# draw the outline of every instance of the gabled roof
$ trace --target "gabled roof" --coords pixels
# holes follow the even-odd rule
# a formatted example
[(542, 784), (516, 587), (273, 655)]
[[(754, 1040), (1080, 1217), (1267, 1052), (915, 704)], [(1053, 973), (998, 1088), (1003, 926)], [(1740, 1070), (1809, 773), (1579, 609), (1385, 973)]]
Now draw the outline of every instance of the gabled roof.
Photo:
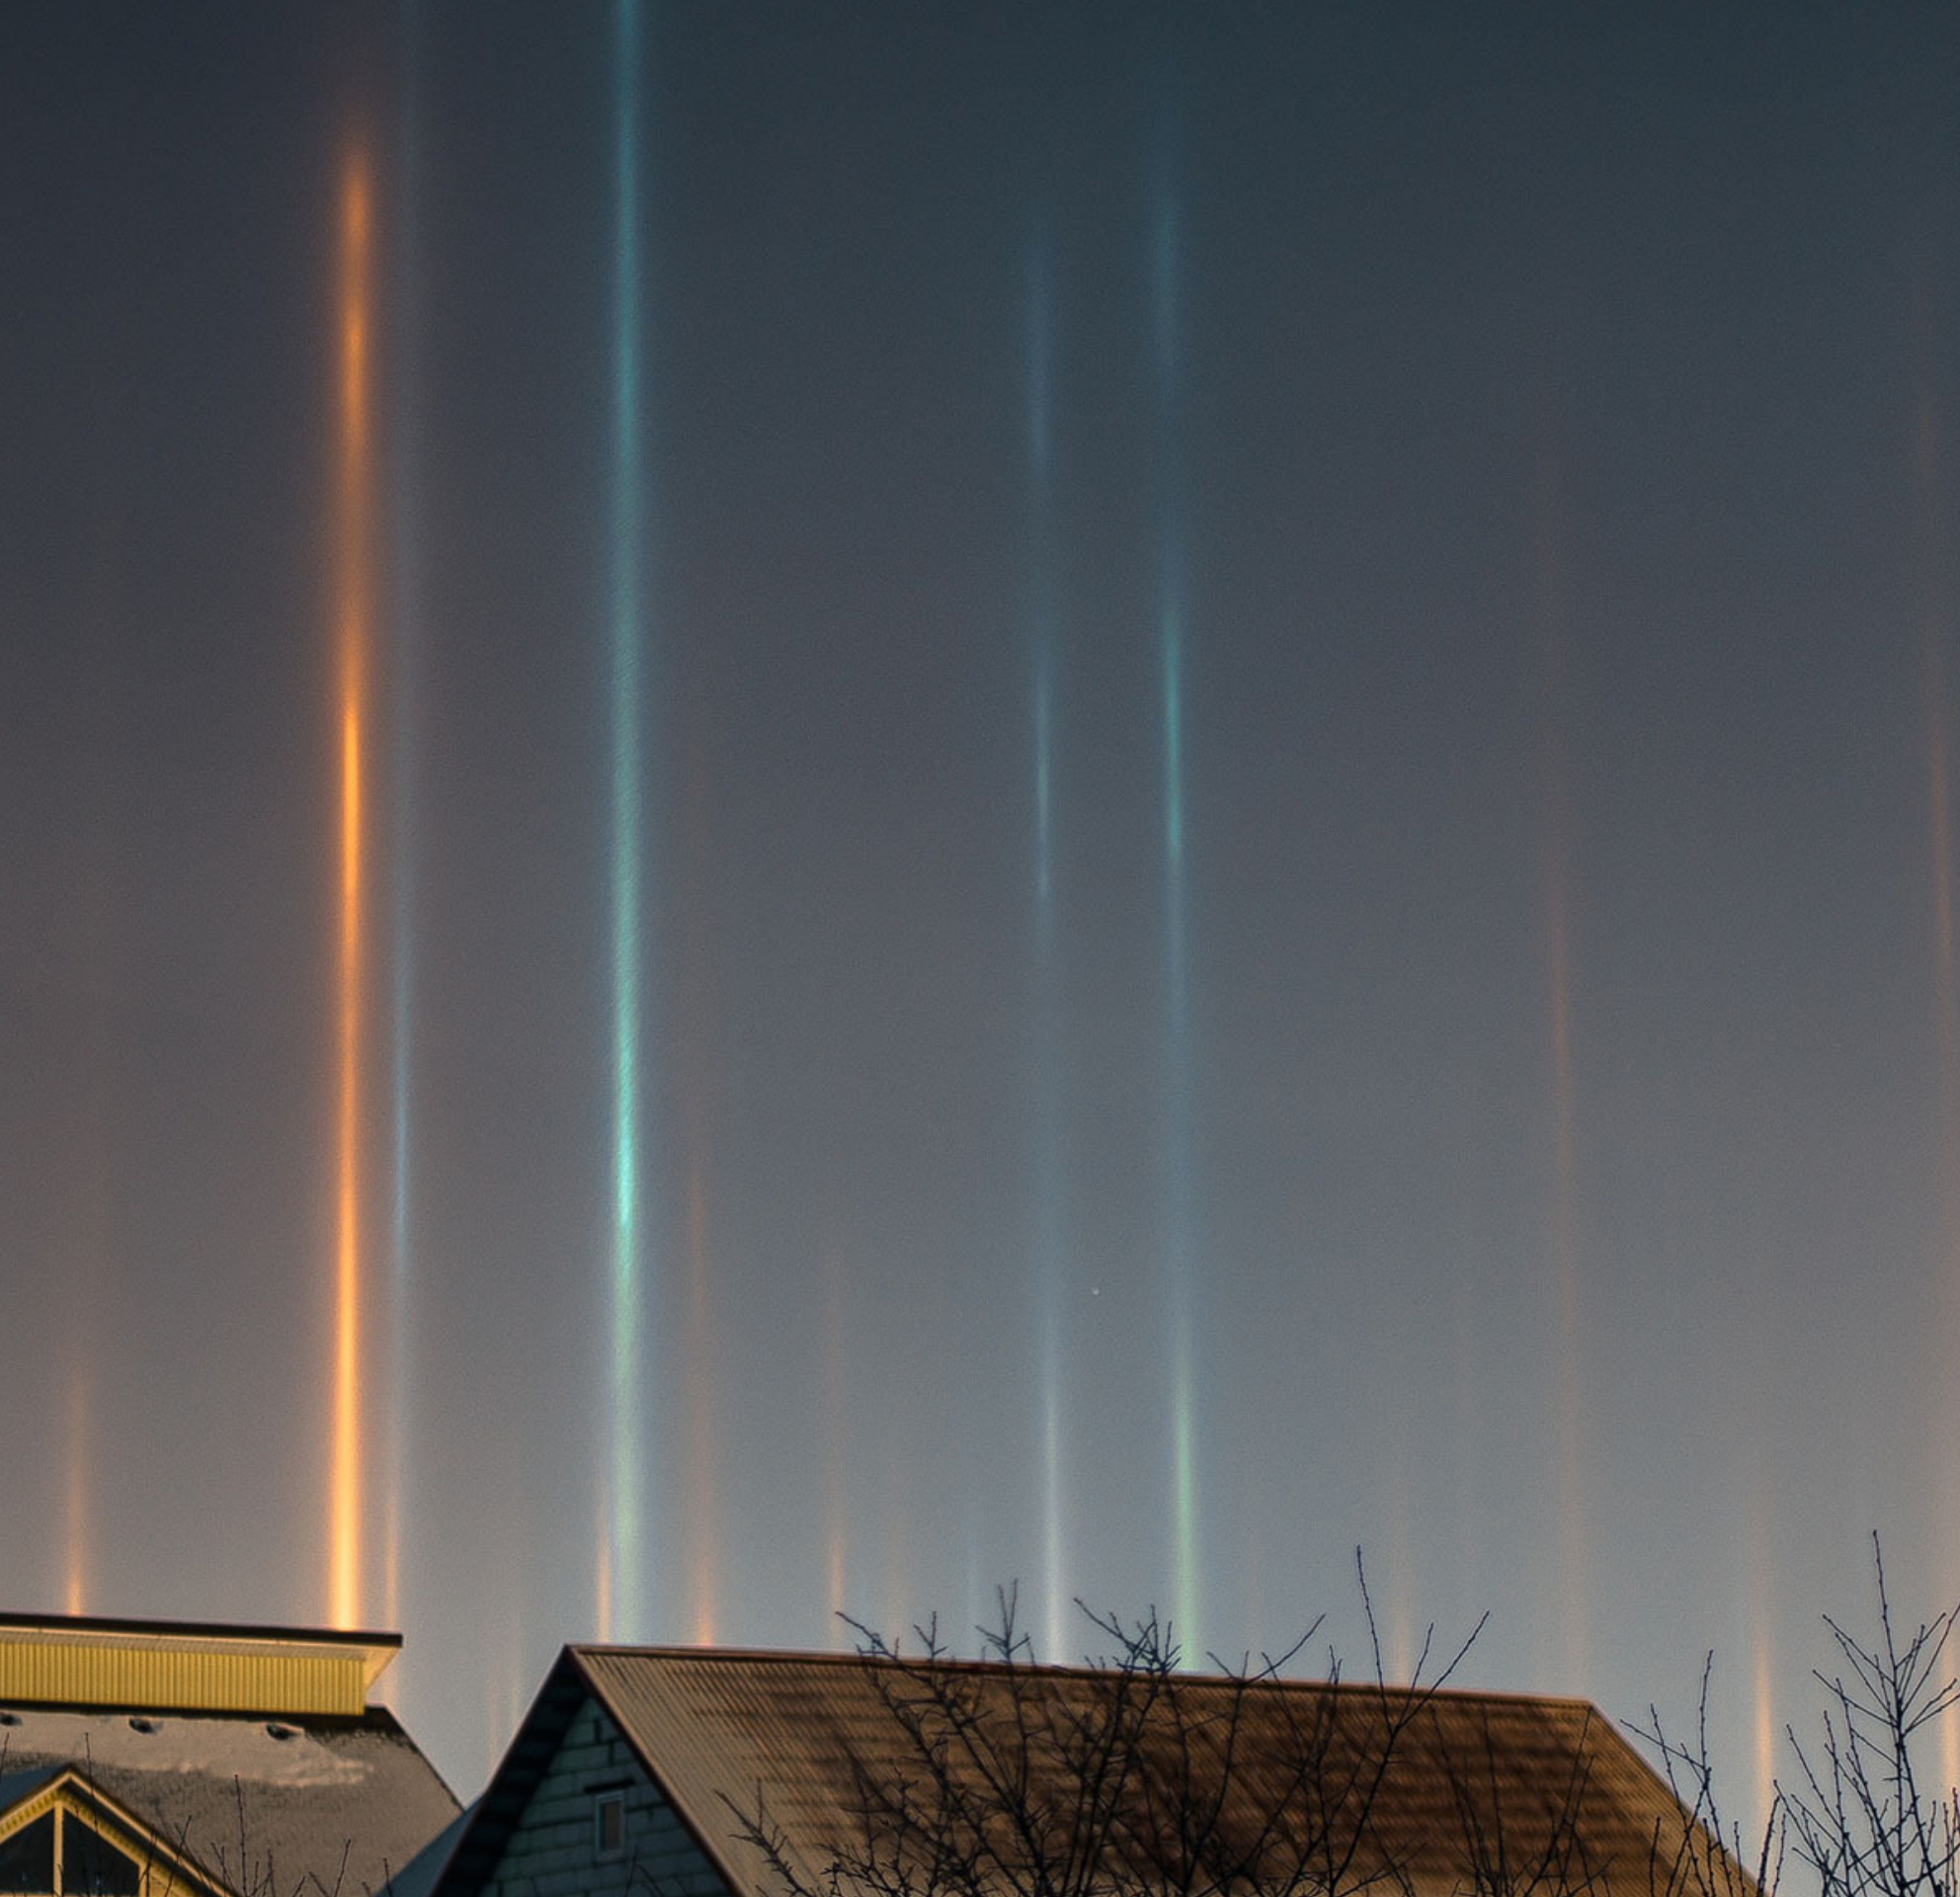
[(0, 1837), (8, 1836), (58, 1805), (87, 1819), (91, 1828), (152, 1875), (152, 1888), (178, 1893), (183, 1897), (222, 1897), (226, 1887), (183, 1848), (180, 1840), (166, 1835), (125, 1804), (108, 1793), (86, 1768), (72, 1764), (0, 1773)]
[[(593, 1690), (577, 1657), (580, 1649), (562, 1649), (482, 1794), (471, 1806), (435, 1882), (442, 1892), (478, 1890), (491, 1874), (536, 1786), (550, 1765), (568, 1728)], [(642, 1768), (660, 1783), (645, 1754), (636, 1747)]]
[[(1304, 1747), (1320, 1762), (1314, 1796), (1368, 1778), (1386, 1721), (1403, 1727), (1371, 1806), (1356, 1872), (1387, 1867), (1422, 1894), (1466, 1890), (1500, 1845), (1513, 1873), (1568, 1840), (1567, 1888), (1645, 1893), (1651, 1863), (1717, 1851), (1624, 1738), (1584, 1701), (1453, 1691), (1419, 1696), (1369, 1686), (1271, 1681), (1243, 1691), (1230, 1681), (1179, 1674), (1170, 1687), (1177, 1710), (1148, 1728), (1149, 1771), (1206, 1770), (1202, 1753), (1235, 1702), (1240, 1707), (1234, 1783), (1248, 1823), (1262, 1800), (1297, 1800)], [(924, 1775), (890, 1709), (890, 1694), (915, 1691), (898, 1663), (846, 1656), (591, 1647), (565, 1648), (458, 1842), (441, 1885), (443, 1897), (473, 1897), (493, 1870), (535, 1785), (588, 1693), (600, 1703), (736, 1897), (777, 1897), (776, 1879), (736, 1814), (762, 1811), (798, 1871), (815, 1882), (864, 1807), (863, 1785)], [(1063, 1723), (1092, 1708), (1111, 1678), (1089, 1670), (946, 1663), (964, 1694), (999, 1730), (1030, 1704)]]
[(235, 1714), (155, 1714), (19, 1705), (0, 1711), (0, 1740), (9, 1778), (71, 1769), (150, 1830), (182, 1845), (189, 1856), (226, 1889), (246, 1893), (273, 1877), (284, 1894), (302, 1883), (353, 1897), (380, 1888), (456, 1816), (458, 1806), (446, 1784), (385, 1708), (372, 1707), (357, 1718), (267, 1719)]
[(399, 1634), (271, 1626), (0, 1613), (0, 1791), (14, 1775), (78, 1771), (84, 1783), (154, 1836), (177, 1843), (217, 1886), (249, 1897), (275, 1883), (283, 1897), (300, 1886), (353, 1897), (379, 1888), (456, 1817), (455, 1797), (386, 1709), (368, 1705), (367, 1691), (402, 1645)]

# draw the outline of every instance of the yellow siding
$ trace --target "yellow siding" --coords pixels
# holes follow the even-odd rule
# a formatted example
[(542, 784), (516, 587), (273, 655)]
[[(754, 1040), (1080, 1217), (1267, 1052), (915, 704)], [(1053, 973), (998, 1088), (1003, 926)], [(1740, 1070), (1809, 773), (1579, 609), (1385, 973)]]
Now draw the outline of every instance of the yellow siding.
[(125, 1645), (41, 1638), (28, 1641), (0, 1638), (0, 1701), (266, 1714), (359, 1716), (367, 1705), (364, 1654), (233, 1652), (133, 1643)]

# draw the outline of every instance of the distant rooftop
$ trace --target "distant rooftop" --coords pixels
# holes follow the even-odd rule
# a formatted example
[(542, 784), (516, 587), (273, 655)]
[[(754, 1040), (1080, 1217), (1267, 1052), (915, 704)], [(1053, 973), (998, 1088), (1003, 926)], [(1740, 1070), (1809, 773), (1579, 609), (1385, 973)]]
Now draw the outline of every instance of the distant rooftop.
[(402, 1646), (399, 1633), (50, 1615), (0, 1614), (0, 1704), (243, 1714), (271, 1717), (361, 1717), (368, 1709), (368, 1691)]

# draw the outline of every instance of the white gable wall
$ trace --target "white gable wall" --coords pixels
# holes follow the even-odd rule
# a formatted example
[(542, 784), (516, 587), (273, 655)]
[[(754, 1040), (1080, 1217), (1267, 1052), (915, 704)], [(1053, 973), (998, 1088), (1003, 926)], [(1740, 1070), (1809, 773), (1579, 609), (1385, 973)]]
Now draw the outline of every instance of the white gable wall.
[[(643, 1772), (610, 1716), (588, 1694), (512, 1834), (481, 1897), (729, 1897), (722, 1878)], [(600, 1787), (623, 1787), (625, 1802), (625, 1856), (602, 1860), (597, 1850), (594, 1808)]]

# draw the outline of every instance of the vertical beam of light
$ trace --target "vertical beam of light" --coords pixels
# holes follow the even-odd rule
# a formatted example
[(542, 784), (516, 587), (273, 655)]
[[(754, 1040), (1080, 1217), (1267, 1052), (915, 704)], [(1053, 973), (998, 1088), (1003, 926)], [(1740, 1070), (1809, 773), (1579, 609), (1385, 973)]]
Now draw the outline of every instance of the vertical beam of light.
[[(1411, 1681), (1419, 1649), (1415, 1637), (1415, 1610), (1410, 1584), (1415, 1567), (1411, 1528), (1411, 1498), (1405, 1444), (1399, 1440), (1390, 1445), (1390, 1474), (1386, 1485), (1384, 1552), (1386, 1557), (1385, 1621), (1387, 1666), (1392, 1680)], [(1398, 1422), (1390, 1426), (1398, 1439), (1403, 1435)]]
[(1038, 1387), (1044, 1658), (1058, 1659), (1064, 1649), (1066, 1606), (1061, 1373), (1063, 1346), (1062, 1121), (1053, 788), (1057, 617), (1052, 481), (1053, 420), (1053, 247), (1045, 230), (1037, 230), (1029, 247), (1026, 315), (1026, 450), (1028, 457), (1033, 813), (1033, 969), (1035, 993), (1034, 1151), (1035, 1345)]
[(372, 247), (371, 161), (365, 141), (356, 139), (345, 160), (340, 196), (338, 351), (340, 373), (336, 629), (339, 759), (339, 924), (337, 1013), (336, 1220), (332, 1387), (329, 1612), (333, 1626), (358, 1625), (362, 1614), (363, 1510), (362, 1363), (364, 1307), (362, 1126), (364, 1103), (363, 1036), (367, 974), (365, 751), (374, 580), (371, 416)]
[[(484, 1749), (486, 1760), (493, 1764), (504, 1754), (523, 1716), (527, 1667), (524, 1633), (526, 1615), (521, 1584), (511, 1572), (503, 1577), (502, 1597), (485, 1619), (479, 1650), (494, 1657), (480, 1669), (483, 1688)], [(523, 1521), (523, 1509), (511, 1510), (512, 1521)]]
[(63, 1544), (63, 1608), (70, 1615), (85, 1613), (89, 1547), (88, 1463), (90, 1442), (89, 1380), (80, 1363), (71, 1366), (65, 1392), (64, 1440), (65, 1459)]
[(113, 842), (121, 830), (112, 764), (116, 737), (105, 713), (111, 701), (116, 627), (127, 617), (121, 572), (123, 534), (118, 509), (102, 519), (87, 564), (80, 645), (86, 665), (87, 733), (69, 756), (79, 772), (83, 820), (74, 850), (81, 939), (74, 971), (87, 1002), (65, 1084), (50, 1091), (49, 1110), (74, 1115), (58, 1127), (59, 1149), (67, 1155), (69, 1215), (63, 1222), (58, 1266), (64, 1294), (61, 1482), (58, 1593), (67, 1613), (86, 1611), (96, 1567), (94, 1487), (98, 1393), (104, 1389), (102, 1309), (114, 1263), (116, 1232), (110, 1105), (115, 1037), (111, 997), (118, 992), (118, 875)]
[(1542, 880), (1545, 915), (1551, 1106), (1553, 1125), (1550, 1253), (1555, 1333), (1554, 1476), (1564, 1691), (1580, 1691), (1587, 1667), (1588, 1539), (1585, 1516), (1574, 1068), (1572, 1050), (1570, 774), (1567, 731), (1566, 643), (1569, 609), (1563, 560), (1563, 471), (1557, 423), (1548, 399), (1538, 416), (1535, 570), (1543, 699), (1541, 749), (1543, 811)]
[[(76, 1119), (63, 1142), (72, 1159), (77, 1189), (77, 1216), (64, 1244), (63, 1276), (70, 1321), (66, 1328), (61, 1422), (61, 1472), (60, 1593), (66, 1613), (82, 1614), (90, 1591), (95, 1394), (101, 1384), (100, 1310), (111, 1253), (112, 1233), (108, 1211), (113, 1190), (107, 1122), (108, 1013), (104, 998), (112, 991), (108, 957), (100, 948), (109, 919), (95, 917), (86, 1042), (75, 1065), (81, 1092)], [(91, 866), (96, 888), (107, 887), (107, 866), (99, 861)], [(106, 810), (91, 831), (98, 842), (110, 833)]]
[(1753, 1639), (1752, 1740), (1757, 1832), (1767, 1825), (1775, 1798), (1775, 1743), (1776, 1727), (1773, 1685), (1773, 1650), (1769, 1630), (1759, 1613)]
[(689, 1298), (687, 1373), (687, 1521), (691, 1605), (691, 1637), (696, 1645), (713, 1645), (716, 1635), (718, 1596), (718, 1540), (716, 1515), (716, 1465), (711, 1363), (712, 1330), (709, 1296), (705, 1158), (697, 1144), (689, 1159), (687, 1196)]
[(1756, 1833), (1768, 1822), (1775, 1798), (1775, 1755), (1774, 1568), (1771, 1550), (1769, 1498), (1759, 1452), (1752, 1454), (1749, 1486), (1744, 1511), (1745, 1557), (1743, 1563), (1751, 1661), (1752, 1746)]
[[(1461, 1235), (1458, 1245), (1459, 1261), (1453, 1282), (1452, 1366), (1455, 1387), (1453, 1464), (1444, 1478), (1449, 1483), (1454, 1513), (1455, 1572), (1464, 1595), (1475, 1600), (1481, 1592), (1482, 1552), (1487, 1512), (1482, 1492), (1488, 1459), (1484, 1443), (1483, 1399), (1488, 1378), (1480, 1348), (1485, 1278), (1480, 1207), (1461, 1188), (1455, 1196), (1453, 1222)], [(1472, 1094), (1466, 1123), (1478, 1123), (1481, 1088)]]
[(402, 1625), (401, 1575), (407, 1454), (413, 1261), (411, 1254), (413, 1000), (415, 980), (413, 874), (415, 864), (415, 677), (419, 624), (419, 451), (416, 330), (419, 313), (416, 265), (419, 145), (416, 81), (419, 12), (417, 0), (405, 0), (402, 29), (401, 117), (395, 267), (395, 408), (393, 438), (393, 734), (391, 779), (394, 803), (391, 907), (391, 1160), (388, 1433), (383, 1477), (382, 1620), (390, 1628)]
[(833, 1235), (823, 1245), (822, 1398), (823, 1501), (826, 1565), (826, 1641), (839, 1642), (847, 1609), (848, 1557), (846, 1512), (848, 1445), (846, 1430), (847, 1377), (840, 1249)]
[(886, 1431), (881, 1485), (883, 1500), (882, 1549), (878, 1562), (878, 1579), (882, 1585), (878, 1624), (888, 1637), (896, 1639), (910, 1622), (913, 1609), (908, 1554), (911, 1538), (905, 1480), (909, 1460), (896, 1430)]
[[(1956, 585), (1936, 356), (1937, 314), (1929, 281), (1915, 286), (1913, 313), (1913, 482), (1926, 753), (1930, 874), (1933, 915), (1933, 1017), (1939, 1067), (1938, 1197), (1940, 1240), (1939, 1277), (1949, 1362), (1960, 1320), (1960, 951), (1956, 948), (1950, 720), (1948, 708), (1947, 648), (1955, 610)], [(1960, 1568), (1960, 1499), (1949, 1479), (1939, 1501), (1938, 1559), (1948, 1593)], [(1948, 1707), (1939, 1720), (1943, 1790), (1960, 1784), (1960, 1708)], [(1960, 1409), (1948, 1378), (1942, 1376), (1943, 1406), (1935, 1441), (1951, 1444), (1960, 1429)]]
[(602, 1642), (610, 1638), (612, 1619), (610, 1486), (606, 1479), (597, 1484), (598, 1504), (595, 1513), (594, 1623), (595, 1638)]
[(645, 1630), (641, 1506), (645, 1477), (642, 1454), (650, 1407), (646, 1393), (647, 1216), (640, 1159), (645, 1137), (641, 1062), (643, 785), (643, 648), (646, 637), (643, 557), (647, 496), (641, 385), (643, 331), (640, 247), (639, 11), (635, 0), (616, 0), (615, 37), (611, 676), (611, 820), (613, 1117), (612, 1122), (612, 1346), (610, 1371), (610, 1513), (601, 1560), (611, 1580), (604, 1592), (601, 1638), (640, 1638)]
[(681, 1446), (690, 1637), (698, 1645), (713, 1644), (718, 1620), (720, 1539), (714, 1323), (710, 1235), (710, 1153), (716, 1116), (718, 1018), (716, 975), (719, 959), (711, 910), (712, 875), (708, 716), (704, 701), (696, 694), (689, 723), (687, 788), (678, 865), (682, 920), (677, 947), (677, 1053), (686, 1188), (687, 1315), (683, 1354), (684, 1439)]
[(1187, 1661), (1201, 1655), (1196, 1479), (1193, 1279), (1195, 1273), (1193, 1222), (1184, 729), (1185, 598), (1178, 427), (1182, 343), (1179, 330), (1180, 223), (1169, 138), (1161, 146), (1151, 213), (1151, 269), (1157, 477), (1156, 627), (1162, 702), (1162, 836), (1164, 863), (1165, 1230), (1164, 1267), (1169, 1364), (1173, 1622)]

